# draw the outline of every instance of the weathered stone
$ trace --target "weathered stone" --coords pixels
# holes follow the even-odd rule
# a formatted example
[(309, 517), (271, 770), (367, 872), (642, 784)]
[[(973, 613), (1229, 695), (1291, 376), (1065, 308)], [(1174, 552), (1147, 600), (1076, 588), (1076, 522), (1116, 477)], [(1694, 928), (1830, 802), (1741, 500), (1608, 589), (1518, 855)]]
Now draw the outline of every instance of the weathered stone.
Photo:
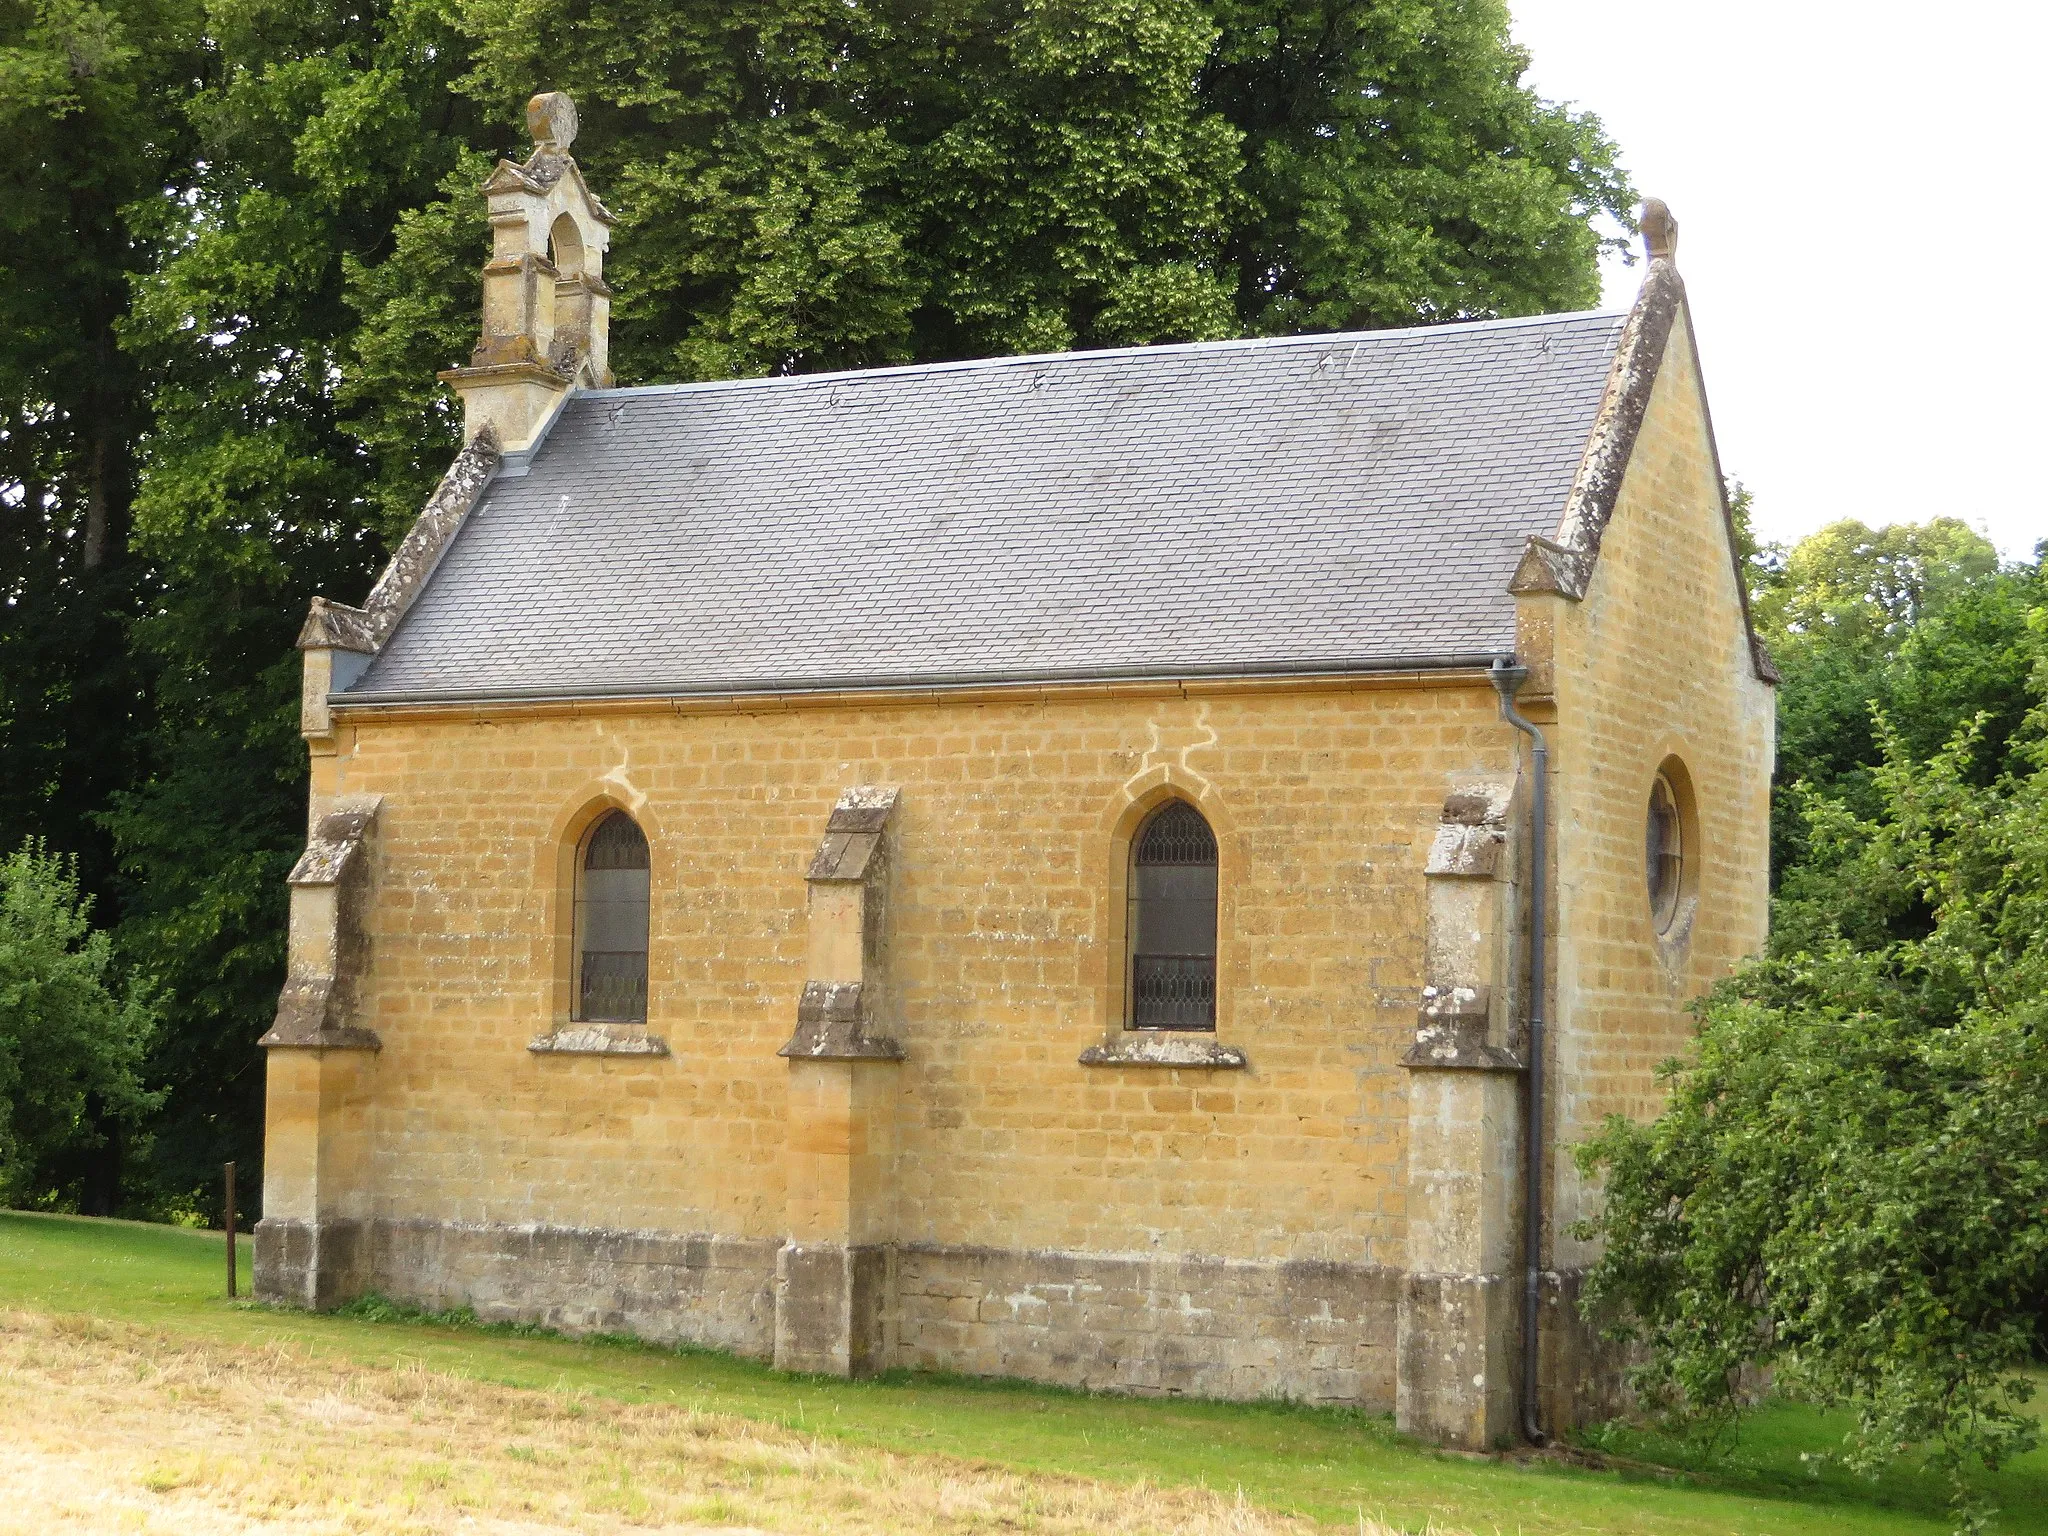
[(862, 1003), (863, 983), (808, 981), (799, 1000), (797, 1030), (778, 1052), (780, 1056), (825, 1060), (901, 1060), (904, 1054), (901, 1045), (890, 1038), (868, 1034)]
[(785, 1244), (777, 1255), (775, 1362), (777, 1369), (845, 1377), (866, 1375), (891, 1364), (894, 1351), (886, 1326), (892, 1310), (894, 1250), (886, 1245), (791, 1244)]
[(494, 252), (484, 267), (484, 327), (468, 367), (445, 370), (437, 376), (464, 397), (466, 437), (494, 431), (508, 456), (529, 451), (545, 432), (572, 388), (609, 386), (608, 321), (611, 292), (600, 276), (613, 218), (588, 188), (565, 143), (546, 136), (567, 128), (573, 139), (575, 110), (567, 95), (546, 92), (529, 111), (529, 125), (537, 136), (535, 151), (523, 165), (501, 160), (481, 188), (488, 200)]
[(1210, 1034), (1195, 1032), (1177, 1033), (1130, 1030), (1108, 1042), (1089, 1046), (1077, 1059), (1084, 1066), (1141, 1066), (1185, 1068), (1199, 1070), (1240, 1070), (1250, 1065), (1243, 1050), (1220, 1044)]
[[(1489, 1445), (1512, 1420), (1520, 1282), (1529, 766), (1483, 672), (1451, 669), (1267, 677), (1095, 676), (1012, 687), (448, 705), (345, 688), (420, 589), (487, 478), (521, 472), (572, 375), (594, 380), (579, 327), (602, 325), (595, 261), (551, 248), (538, 211), (585, 195), (553, 108), (530, 160), (495, 172), (491, 344), (511, 360), (462, 381), (521, 419), (502, 456), (486, 419), (364, 610), (322, 605), (309, 620), (303, 695), (317, 837), (352, 796), (383, 797), (358, 846), (310, 850), (294, 900), (290, 1032), (317, 1048), (270, 1051), (260, 1288), (273, 1299), (326, 1307), (364, 1290), (571, 1329), (623, 1329), (843, 1374), (896, 1365), (1008, 1374), (1096, 1389), (1356, 1403), (1455, 1444)], [(1567, 1153), (1605, 1113), (1653, 1114), (1661, 1098), (1651, 1065), (1688, 1038), (1686, 1004), (1762, 937), (1772, 703), (1736, 582), (1691, 339), (1674, 277), (1653, 271), (1560, 536), (1530, 547), (1543, 579), (1517, 580), (1515, 657), (1552, 746), (1551, 1123), (1544, 1147), (1543, 1415), (1556, 1432), (1613, 1403), (1616, 1361), (1567, 1310), (1588, 1255), (1568, 1231), (1597, 1201)], [(1125, 1031), (1129, 833), (1166, 796), (1196, 804), (1218, 834), (1217, 1035)], [(578, 931), (576, 839), (600, 808), (627, 809), (649, 835), (648, 1025), (590, 1027), (569, 1019)], [(1693, 767), (1702, 856), (1696, 917), (1659, 939), (1645, 918), (1641, 827), (1649, 778), (1672, 756)], [(363, 879), (362, 947), (341, 964), (344, 897)], [(382, 1051), (335, 1049), (360, 1028)], [(654, 409), (622, 394), (605, 415)]]
[(355, 1220), (306, 1221), (266, 1216), (255, 1225), (253, 1291), (260, 1300), (318, 1310), (329, 1310), (352, 1301), (371, 1288), (363, 1222)]
[(1438, 826), (1425, 869), (1425, 874), (1480, 879), (1494, 878), (1506, 840), (1505, 831), (1498, 826), (1449, 824)]
[(1524, 552), (1510, 581), (1509, 591), (1517, 595), (1557, 595), (1576, 600), (1585, 596), (1596, 559), (1590, 552), (1567, 548), (1549, 539), (1532, 534), (1525, 544)]
[(264, 1299), (326, 1309), (370, 1291), (429, 1310), (469, 1304), (486, 1320), (535, 1323), (569, 1332), (628, 1331), (657, 1342), (693, 1342), (763, 1359), (772, 1356), (776, 1244), (700, 1235), (379, 1219), (318, 1223), (265, 1218), (256, 1231), (258, 1295)]
[(338, 803), (321, 819), (289, 878), (293, 893), (288, 975), (271, 1029), (257, 1043), (274, 1048), (377, 1050), (381, 1044), (375, 1032), (357, 1022), (360, 982), (368, 964), (368, 914), (374, 891), (369, 846), (380, 800), (362, 797)]
[(536, 1037), (528, 1043), (527, 1050), (539, 1054), (556, 1054), (666, 1056), (671, 1053), (665, 1040), (648, 1032), (643, 1024), (583, 1023), (569, 1025)]
[(1519, 1385), (1519, 1296), (1515, 1279), (1505, 1274), (1452, 1275), (1411, 1273), (1403, 1277), (1399, 1319), (1399, 1360), (1396, 1421), (1406, 1434), (1467, 1450), (1498, 1450), (1520, 1439), (1516, 1408)]
[[(1161, 1261), (1041, 1251), (1008, 1251), (913, 1243), (899, 1245), (900, 1364), (957, 1371), (963, 1341), (981, 1339), (986, 1372), (1091, 1389), (1234, 1398), (1282, 1397), (1299, 1401), (1341, 1403), (1387, 1412), (1393, 1405), (1398, 1275), (1371, 1266), (1299, 1261), (1262, 1263), (1181, 1257)], [(953, 1327), (945, 1309), (965, 1301), (967, 1332)], [(1079, 1309), (1062, 1305), (1078, 1297), (1087, 1300)]]
[(1404, 1066), (1518, 1072), (1525, 1066), (1513, 1052), (1490, 1043), (1487, 1038), (1492, 1012), (1487, 988), (1453, 987), (1446, 989), (1431, 987), (1425, 989), (1414, 1044), (1402, 1059)]

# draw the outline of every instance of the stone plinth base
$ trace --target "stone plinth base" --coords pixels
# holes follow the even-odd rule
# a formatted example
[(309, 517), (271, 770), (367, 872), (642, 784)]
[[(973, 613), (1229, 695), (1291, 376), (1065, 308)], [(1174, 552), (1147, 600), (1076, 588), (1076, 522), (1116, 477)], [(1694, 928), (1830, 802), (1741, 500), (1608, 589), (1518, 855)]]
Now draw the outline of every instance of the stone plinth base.
[(835, 1244), (787, 1244), (778, 1253), (774, 1363), (779, 1370), (842, 1376), (863, 1376), (893, 1365), (893, 1319), (889, 1302), (894, 1276), (895, 1252), (886, 1246), (846, 1247)]
[[(256, 1295), (272, 1303), (326, 1310), (371, 1291), (425, 1309), (470, 1306), (484, 1320), (531, 1322), (573, 1333), (626, 1332), (659, 1343), (691, 1343), (776, 1362), (780, 1368), (852, 1377), (899, 1367), (1018, 1378), (1094, 1390), (1244, 1400), (1280, 1398), (1398, 1412), (1403, 1430), (1444, 1443), (1486, 1449), (1516, 1435), (1519, 1277), (1412, 1275), (1368, 1265), (1109, 1256), (916, 1244), (858, 1247), (582, 1228), (472, 1225), (393, 1220), (306, 1222), (266, 1219), (256, 1226)], [(1543, 1294), (1543, 1423), (1555, 1434), (1623, 1411), (1623, 1355), (1577, 1315), (1581, 1276), (1547, 1274)]]
[(355, 1299), (370, 1287), (366, 1284), (366, 1223), (349, 1219), (312, 1222), (264, 1218), (254, 1228), (253, 1292), (259, 1300), (315, 1310), (327, 1310)]
[(1280, 1398), (1388, 1411), (1394, 1404), (1397, 1274), (1372, 1266), (1306, 1262), (1258, 1263), (1205, 1258), (1158, 1259), (904, 1244), (898, 1253), (899, 1365), (991, 1376), (1007, 1376), (1097, 1390), (1242, 1400)]
[(1395, 1418), (1401, 1431), (1435, 1443), (1471, 1450), (1495, 1450), (1518, 1442), (1520, 1276), (1415, 1274), (1404, 1277), (1399, 1316), (1399, 1384)]
[(260, 1222), (257, 1231), (256, 1285), (259, 1298), (326, 1309), (370, 1291), (427, 1310), (469, 1306), (484, 1320), (536, 1323), (571, 1333), (624, 1332), (655, 1342), (699, 1344), (768, 1359), (774, 1343), (776, 1241), (584, 1228), (476, 1225), (382, 1219), (359, 1223)]

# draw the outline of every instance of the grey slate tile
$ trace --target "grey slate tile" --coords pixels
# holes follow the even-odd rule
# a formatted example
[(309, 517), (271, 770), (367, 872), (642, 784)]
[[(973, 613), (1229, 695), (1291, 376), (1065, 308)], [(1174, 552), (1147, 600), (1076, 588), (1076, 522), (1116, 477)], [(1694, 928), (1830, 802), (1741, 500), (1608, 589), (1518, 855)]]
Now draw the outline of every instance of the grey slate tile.
[(1372, 664), (1424, 654), (1478, 654), (1512, 647), (1514, 606), (1505, 588), (1527, 535), (1555, 530), (1601, 397), (1624, 317), (1572, 315), (1474, 325), (995, 360), (855, 374), (585, 393), (572, 398), (526, 476), (493, 482), (391, 640), (348, 693), (369, 698), (620, 694), (953, 678)]

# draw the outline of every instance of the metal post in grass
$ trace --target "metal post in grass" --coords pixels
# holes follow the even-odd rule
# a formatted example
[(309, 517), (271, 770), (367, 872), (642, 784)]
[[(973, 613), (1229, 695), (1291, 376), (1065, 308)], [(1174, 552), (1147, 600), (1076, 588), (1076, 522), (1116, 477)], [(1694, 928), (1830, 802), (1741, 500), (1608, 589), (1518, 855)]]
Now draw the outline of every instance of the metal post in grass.
[(235, 1299), (237, 1294), (236, 1209), (236, 1163), (230, 1161), (225, 1164), (225, 1206), (224, 1223), (226, 1243), (226, 1294), (229, 1299)]

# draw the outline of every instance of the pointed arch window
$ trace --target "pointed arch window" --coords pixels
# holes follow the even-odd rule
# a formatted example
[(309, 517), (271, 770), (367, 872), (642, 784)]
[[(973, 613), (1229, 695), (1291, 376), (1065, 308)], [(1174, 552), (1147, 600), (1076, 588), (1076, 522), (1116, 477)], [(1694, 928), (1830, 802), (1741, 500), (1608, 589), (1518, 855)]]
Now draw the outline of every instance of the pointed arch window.
[(593, 1022), (645, 1022), (647, 1007), (650, 864), (647, 840), (638, 825), (622, 811), (612, 810), (600, 818), (587, 833), (578, 860), (576, 899), (577, 982), (575, 1019)]
[(1128, 920), (1127, 1025), (1137, 1029), (1214, 1031), (1216, 1015), (1218, 848), (1212, 828), (1192, 804), (1175, 799), (1162, 806), (1144, 823), (1133, 843)]

